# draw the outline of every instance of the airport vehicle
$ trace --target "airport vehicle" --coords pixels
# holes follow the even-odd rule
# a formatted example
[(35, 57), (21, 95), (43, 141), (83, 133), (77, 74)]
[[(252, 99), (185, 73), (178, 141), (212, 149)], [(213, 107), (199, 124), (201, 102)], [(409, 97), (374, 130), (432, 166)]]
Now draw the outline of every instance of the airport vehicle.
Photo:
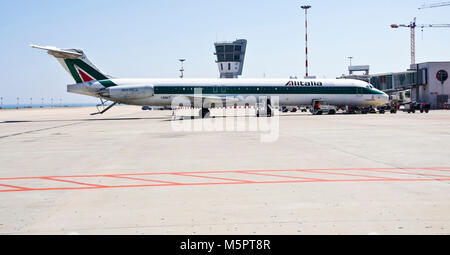
[(388, 111), (392, 114), (393, 114), (397, 113), (397, 109), (398, 109), (396, 105), (391, 103), (389, 103), (384, 106), (380, 106), (379, 105), (378, 110), (380, 114), (384, 114), (387, 110)]
[(172, 110), (172, 108), (170, 107), (155, 106), (151, 107), (153, 106), (144, 106), (143, 105), (142, 110), (162, 110), (160, 111), (165, 110)]
[(366, 114), (369, 112), (365, 110), (364, 107), (360, 106), (353, 105), (349, 105), (344, 107), (344, 111), (348, 114), (358, 114), (356, 113)]
[(297, 112), (298, 108), (297, 107), (289, 106), (284, 106), (280, 108), (280, 111), (284, 113), (291, 112), (293, 113)]
[[(118, 103), (143, 106), (162, 106), (173, 107), (186, 106), (200, 108), (199, 115), (205, 118), (209, 113), (209, 109), (219, 106), (240, 105), (254, 105), (261, 104), (265, 107), (272, 108), (271, 98), (278, 97), (279, 105), (288, 106), (311, 105), (313, 101), (318, 99), (327, 101), (331, 105), (343, 106), (347, 105), (376, 106), (385, 104), (389, 99), (388, 95), (366, 82), (348, 79), (183, 79), (130, 79), (114, 78), (102, 72), (88, 59), (82, 49), (60, 49), (49, 46), (41, 46), (31, 45), (31, 47), (44, 50), (56, 58), (65, 69), (72, 76), (76, 83), (67, 85), (67, 92), (97, 97), (101, 100), (102, 105), (109, 101), (113, 103), (103, 110), (92, 114), (103, 114)], [(260, 115), (272, 116), (272, 114), (262, 114)], [(274, 112), (266, 109), (265, 112)]]
[(409, 103), (404, 105), (404, 111), (410, 113), (415, 113), (415, 111), (420, 111), (420, 113), (424, 113), (422, 112), (428, 113), (430, 109), (431, 105), (429, 104), (413, 102)]
[(288, 111), (290, 110), (286, 107), (284, 106), (280, 108), (280, 111), (284, 113), (290, 112)]
[(313, 104), (312, 102), (313, 107), (310, 110), (310, 112), (314, 115), (330, 114), (331, 115), (336, 114), (337, 110), (337, 107), (333, 105), (328, 104), (326, 101), (320, 100), (313, 100)]

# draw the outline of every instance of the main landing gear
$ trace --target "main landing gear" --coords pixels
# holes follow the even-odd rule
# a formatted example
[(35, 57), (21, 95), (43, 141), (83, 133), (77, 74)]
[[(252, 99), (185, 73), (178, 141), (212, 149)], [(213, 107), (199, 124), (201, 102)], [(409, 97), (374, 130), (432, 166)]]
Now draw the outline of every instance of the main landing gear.
[(200, 117), (202, 118), (206, 118), (210, 117), (210, 112), (208, 108), (202, 108), (199, 112)]
[(268, 98), (265, 102), (257, 104), (256, 111), (256, 117), (272, 117), (273, 115), (273, 107), (272, 107), (270, 98)]

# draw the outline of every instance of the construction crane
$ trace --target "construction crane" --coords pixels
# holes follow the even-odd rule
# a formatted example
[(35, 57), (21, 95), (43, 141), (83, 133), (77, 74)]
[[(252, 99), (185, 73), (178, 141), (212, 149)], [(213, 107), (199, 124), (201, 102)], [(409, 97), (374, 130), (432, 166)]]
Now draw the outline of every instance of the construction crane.
[(419, 9), (433, 8), (446, 6), (450, 6), (450, 2), (448, 1), (446, 2), (444, 2), (431, 4), (425, 5), (427, 4), (422, 5)]
[(450, 24), (416, 24), (416, 18), (414, 18), (412, 22), (411, 21), (409, 25), (399, 24), (392, 24), (391, 27), (392, 28), (406, 27), (410, 28), (411, 32), (411, 65), (414, 65), (415, 63), (415, 28), (418, 27), (422, 28), (429, 27), (439, 28), (450, 27)]

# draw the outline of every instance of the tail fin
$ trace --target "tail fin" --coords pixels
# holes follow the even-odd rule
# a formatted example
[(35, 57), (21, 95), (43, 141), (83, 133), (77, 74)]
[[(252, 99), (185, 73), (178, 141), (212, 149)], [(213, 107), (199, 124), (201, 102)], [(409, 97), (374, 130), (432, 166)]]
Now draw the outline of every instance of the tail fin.
[(60, 49), (50, 46), (44, 46), (30, 45), (31, 47), (48, 51), (48, 54), (54, 56), (64, 68), (74, 79), (76, 83), (80, 83), (87, 82), (95, 80), (106, 80), (112, 77), (105, 74), (96, 67), (86, 56), (82, 50), (78, 49)]

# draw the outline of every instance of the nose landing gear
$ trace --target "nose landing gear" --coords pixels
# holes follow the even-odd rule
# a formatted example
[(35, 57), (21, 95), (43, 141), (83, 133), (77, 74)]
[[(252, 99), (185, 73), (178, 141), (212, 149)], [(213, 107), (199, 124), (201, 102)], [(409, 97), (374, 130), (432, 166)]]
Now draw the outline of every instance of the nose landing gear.
[(272, 107), (270, 98), (269, 98), (263, 103), (261, 103), (257, 104), (256, 117), (272, 117), (273, 115), (273, 109)]

